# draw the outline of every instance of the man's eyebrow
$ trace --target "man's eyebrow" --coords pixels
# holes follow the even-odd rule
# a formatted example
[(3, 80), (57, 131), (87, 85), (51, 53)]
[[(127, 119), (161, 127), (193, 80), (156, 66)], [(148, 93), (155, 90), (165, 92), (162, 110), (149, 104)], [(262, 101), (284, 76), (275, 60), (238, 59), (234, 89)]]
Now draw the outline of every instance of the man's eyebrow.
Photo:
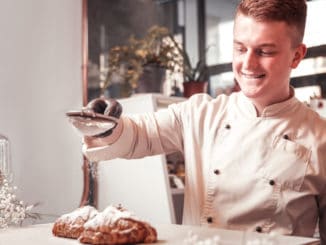
[(263, 44), (257, 46), (259, 47), (272, 47), (272, 48), (276, 47), (276, 45), (272, 43), (267, 43)]
[(235, 44), (242, 45), (243, 43), (239, 41), (235, 40), (233, 40), (234, 45)]
[[(256, 46), (262, 48), (268, 47), (275, 48), (276, 46), (275, 44), (271, 43), (263, 43)], [(236, 40), (233, 40), (233, 43), (239, 45), (244, 45), (244, 43)]]

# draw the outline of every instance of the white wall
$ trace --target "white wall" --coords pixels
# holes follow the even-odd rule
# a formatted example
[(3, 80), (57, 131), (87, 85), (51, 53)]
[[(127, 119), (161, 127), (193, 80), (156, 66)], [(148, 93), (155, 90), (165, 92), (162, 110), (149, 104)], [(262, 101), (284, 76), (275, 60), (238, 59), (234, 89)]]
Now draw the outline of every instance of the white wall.
[(41, 202), (35, 210), (41, 213), (59, 215), (78, 206), (82, 192), (82, 159), (80, 138), (68, 123), (64, 113), (70, 109), (80, 108), (82, 104), (81, 59), (81, 0), (12, 0), (8, 1), (0, 0), (0, 112), (0, 133), (5, 135), (11, 140), (12, 162), (12, 167), (14, 175), (14, 183), (18, 188), (18, 194), (20, 198), (29, 203)]
[(325, 24), (326, 18), (325, 11), (326, 5), (326, 1), (324, 0), (315, 0), (311, 2), (307, 2), (307, 7), (308, 5), (307, 12), (307, 20), (305, 33), (304, 42), (308, 47), (314, 46), (323, 45), (326, 43), (326, 37), (324, 29), (322, 26)]

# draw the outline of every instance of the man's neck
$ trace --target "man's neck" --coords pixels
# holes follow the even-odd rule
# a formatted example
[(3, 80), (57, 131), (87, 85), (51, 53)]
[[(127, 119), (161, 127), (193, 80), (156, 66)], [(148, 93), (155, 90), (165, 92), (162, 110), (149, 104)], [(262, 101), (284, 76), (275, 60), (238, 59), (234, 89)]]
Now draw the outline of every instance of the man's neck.
[(261, 116), (265, 108), (274, 104), (280, 103), (285, 101), (289, 99), (294, 96), (294, 92), (293, 88), (289, 88), (287, 94), (281, 98), (276, 99), (278, 100), (269, 99), (271, 100), (261, 99), (254, 99), (256, 98), (251, 99), (252, 102), (255, 107), (257, 114), (257, 116)]

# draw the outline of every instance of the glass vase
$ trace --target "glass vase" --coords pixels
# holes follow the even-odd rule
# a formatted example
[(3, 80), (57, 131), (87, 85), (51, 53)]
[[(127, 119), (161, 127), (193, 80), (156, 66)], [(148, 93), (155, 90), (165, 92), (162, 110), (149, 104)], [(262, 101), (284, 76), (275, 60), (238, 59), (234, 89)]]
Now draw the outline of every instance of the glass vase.
[(10, 179), (11, 175), (11, 161), (10, 148), (10, 144), (9, 139), (5, 136), (0, 134), (0, 180), (4, 177), (8, 179)]

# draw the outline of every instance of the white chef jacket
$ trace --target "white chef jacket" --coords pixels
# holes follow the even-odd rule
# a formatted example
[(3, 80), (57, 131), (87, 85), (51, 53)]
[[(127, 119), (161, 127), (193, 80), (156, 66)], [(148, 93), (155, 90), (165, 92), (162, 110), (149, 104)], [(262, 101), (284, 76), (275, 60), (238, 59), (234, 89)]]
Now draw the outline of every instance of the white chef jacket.
[(206, 94), (198, 94), (179, 104), (170, 105), (169, 108), (152, 113), (122, 117), (124, 129), (119, 139), (113, 144), (107, 146), (90, 148), (84, 147), (84, 153), (90, 160), (97, 161), (117, 158), (138, 158), (150, 155), (180, 151), (184, 153), (186, 173), (185, 182), (185, 194), (183, 224), (204, 225), (222, 228), (263, 232), (275, 232), (280, 234), (304, 236), (312, 236), (319, 217), (319, 227), (322, 240), (326, 243), (326, 121), (315, 112), (300, 102), (293, 96), (287, 101), (269, 106), (263, 110), (262, 115), (258, 117), (255, 108), (250, 100), (244, 96), (242, 91), (229, 96), (221, 95), (216, 98), (212, 98)]

